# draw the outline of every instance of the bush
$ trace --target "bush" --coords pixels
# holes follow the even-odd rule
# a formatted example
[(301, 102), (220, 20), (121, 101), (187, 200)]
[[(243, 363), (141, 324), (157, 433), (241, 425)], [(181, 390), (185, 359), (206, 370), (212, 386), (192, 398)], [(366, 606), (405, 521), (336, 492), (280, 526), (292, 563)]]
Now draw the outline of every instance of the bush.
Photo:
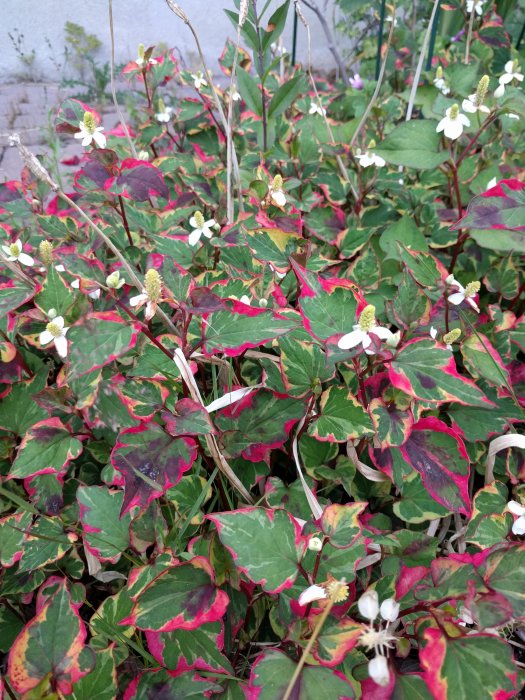
[[(523, 680), (518, 652), (524, 638), (525, 530), (523, 435), (524, 284), (520, 260), (525, 251), (525, 189), (519, 172), (525, 143), (519, 118), (525, 114), (520, 67), (493, 10), (471, 11), (473, 32), (443, 48), (430, 71), (415, 75), (403, 60), (387, 71), (377, 94), (372, 56), (351, 87), (312, 75), (283, 56), (277, 45), (289, 11), (288, 1), (269, 18), (249, 12), (238, 32), (247, 50), (228, 40), (219, 62), (229, 85), (221, 92), (207, 73), (182, 70), (172, 53), (143, 49), (123, 70), (136, 94), (137, 123), (108, 133), (94, 108), (70, 98), (56, 111), (56, 132), (81, 139), (86, 151), (66, 189), (14, 138), (25, 164), (22, 179), (0, 187), (1, 219), (4, 236), (1, 294), (2, 352), (0, 560), (4, 569), (0, 584), (1, 651), (9, 654), (5, 682), (10, 698), (260, 698), (512, 698)], [(404, 55), (393, 28), (382, 50), (384, 63)], [(191, 96), (176, 97), (179, 82), (193, 90)], [(431, 26), (419, 37), (424, 52)]]

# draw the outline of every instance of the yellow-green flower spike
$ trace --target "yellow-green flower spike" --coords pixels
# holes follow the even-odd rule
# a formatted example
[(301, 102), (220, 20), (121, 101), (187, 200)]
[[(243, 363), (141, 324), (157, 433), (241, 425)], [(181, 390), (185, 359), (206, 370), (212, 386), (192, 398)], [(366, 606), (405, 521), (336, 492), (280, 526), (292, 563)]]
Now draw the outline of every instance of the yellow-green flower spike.
[(480, 80), (477, 87), (476, 92), (475, 101), (478, 106), (482, 105), (486, 97), (489, 85), (490, 79), (488, 75), (484, 75)]
[(96, 123), (95, 118), (91, 112), (86, 111), (84, 114), (83, 123), (87, 131), (91, 132), (89, 133), (94, 133), (94, 132), (96, 128)]
[(166, 109), (165, 104), (162, 98), (158, 98), (157, 104), (158, 106), (158, 112), (161, 113), (165, 112)]
[(481, 285), (479, 281), (472, 281), (467, 284), (465, 288), (465, 298), (469, 298), (474, 296), (480, 291)]
[(9, 248), (11, 256), (18, 257), (19, 253), (20, 255), (20, 250), (18, 246), (14, 243), (10, 244)]
[(371, 150), (376, 147), (376, 143), (375, 139), (371, 139), (368, 146), (368, 149)]
[(55, 338), (59, 337), (63, 334), (63, 330), (58, 324), (53, 321), (50, 321), (46, 326), (46, 330)]
[(202, 213), (200, 211), (196, 211), (194, 214), (194, 218), (198, 229), (202, 229), (204, 227), (205, 223), (204, 217)]
[(50, 266), (53, 262), (53, 245), (49, 241), (45, 240), (40, 242), (39, 247), (39, 257), (42, 262), (45, 266)]
[(283, 180), (282, 176), (278, 174), (274, 177), (272, 186), (274, 190), (281, 190), (283, 186)]
[(138, 47), (138, 56), (140, 59), (144, 59), (144, 48), (145, 48), (143, 43), (140, 43)]
[(156, 269), (149, 269), (145, 275), (145, 281), (144, 285), (146, 293), (150, 301), (158, 302), (161, 298), (162, 288), (162, 278), (159, 274)]
[(370, 304), (365, 307), (361, 313), (359, 317), (359, 324), (360, 330), (366, 333), (372, 329), (376, 325), (375, 314), (375, 306)]
[(451, 106), (450, 111), (450, 116), (449, 114), (450, 119), (455, 119), (458, 117), (459, 109), (459, 105), (456, 103)]
[(444, 75), (443, 68), (440, 66), (438, 66), (436, 70), (436, 79), (440, 80), (443, 79)]
[(456, 329), (452, 329), (449, 333), (447, 333), (443, 336), (443, 340), (447, 345), (453, 343), (457, 341), (461, 335), (461, 330), (458, 328), (454, 328)]
[(330, 599), (335, 603), (340, 603), (346, 600), (349, 594), (348, 586), (344, 580), (332, 580), (326, 584), (326, 591)]

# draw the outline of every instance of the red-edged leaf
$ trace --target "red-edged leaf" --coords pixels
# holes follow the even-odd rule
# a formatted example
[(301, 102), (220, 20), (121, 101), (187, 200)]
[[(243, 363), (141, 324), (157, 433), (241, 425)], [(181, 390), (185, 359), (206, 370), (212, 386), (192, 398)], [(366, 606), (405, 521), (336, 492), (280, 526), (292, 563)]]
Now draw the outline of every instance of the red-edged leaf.
[(209, 414), (203, 406), (189, 398), (184, 398), (177, 402), (172, 412), (168, 411), (163, 411), (161, 415), (166, 425), (166, 430), (171, 436), (189, 435), (210, 434), (215, 432)]
[(219, 692), (223, 688), (212, 680), (202, 678), (191, 672), (175, 676), (163, 669), (158, 670), (149, 670), (142, 673), (129, 684), (123, 696), (123, 700), (182, 700), (188, 698), (208, 698), (212, 691)]
[(32, 426), (24, 436), (15, 461), (9, 474), (9, 478), (25, 478), (39, 474), (58, 473), (65, 472), (70, 461), (77, 458), (82, 452), (82, 443), (71, 434), (58, 418), (52, 418), (38, 422)]
[(32, 286), (18, 279), (0, 283), (0, 318), (2, 318), (22, 305), (34, 297), (36, 293), (40, 291), (41, 285)]
[(469, 471), (469, 459), (463, 442), (459, 436), (443, 422), (433, 417), (426, 417), (415, 424), (409, 437), (400, 447), (394, 447), (381, 450), (370, 448), (370, 454), (376, 466), (386, 472), (395, 479), (401, 479), (407, 465), (420, 473), (427, 491), (435, 500), (454, 512), (470, 515), (470, 498), (468, 489)]
[(111, 183), (107, 183), (106, 188), (111, 190), (135, 201), (147, 201), (149, 197), (157, 195), (167, 199), (169, 195), (168, 188), (164, 180), (162, 172), (156, 167), (150, 163), (129, 158), (123, 161), (120, 168), (120, 173)]
[(78, 488), (76, 496), (80, 511), (80, 517), (85, 545), (96, 558), (103, 562), (107, 561), (114, 563), (118, 561), (123, 551), (129, 547), (130, 539), (129, 529), (131, 522), (131, 517), (129, 513), (120, 516), (124, 494), (120, 491), (111, 491), (105, 486), (82, 486)]
[(68, 379), (77, 378), (93, 370), (103, 367), (122, 355), (135, 346), (140, 328), (139, 324), (131, 324), (114, 312), (98, 312), (89, 314), (71, 327), (67, 335), (69, 350), (68, 354), (69, 370)]
[(89, 672), (94, 662), (94, 655), (89, 647), (85, 647), (86, 631), (85, 626), (71, 600), (65, 581), (61, 581), (55, 592), (39, 609), (35, 617), (30, 620), (16, 639), (9, 654), (8, 677), (11, 685), (15, 691), (22, 694), (30, 691), (48, 676), (55, 688), (65, 695), (71, 694), (73, 684)]
[(455, 230), (461, 228), (472, 228), (480, 230), (498, 230), (521, 231), (525, 230), (525, 183), (511, 179), (509, 180), (502, 180), (494, 187), (481, 194), (474, 197), (469, 204), (466, 214), (451, 228)]
[(162, 666), (178, 674), (194, 669), (212, 672), (232, 673), (232, 668), (225, 656), (221, 653), (224, 647), (224, 627), (222, 621), (201, 625), (198, 629), (188, 630), (179, 629), (169, 632), (157, 632), (146, 631), (146, 637), (149, 651)]
[(130, 616), (120, 621), (120, 625), (133, 625), (139, 629), (160, 632), (169, 632), (177, 629), (194, 630), (204, 624), (214, 622), (221, 619), (225, 612), (230, 600), (225, 592), (216, 587), (213, 569), (205, 557), (197, 556), (189, 561), (176, 564), (161, 573), (138, 594)]
[(169, 389), (159, 382), (147, 379), (139, 379), (135, 377), (129, 379), (121, 375), (113, 377), (113, 382), (116, 387), (119, 396), (131, 416), (139, 420), (150, 420), (159, 410), (164, 404), (169, 394)]
[(298, 573), (298, 566), (305, 548), (305, 543), (301, 536), (297, 521), (287, 512), (280, 509), (272, 510), (259, 507), (254, 507), (206, 516), (216, 524), (220, 540), (232, 554), (236, 565), (253, 582), (261, 585), (264, 590), (270, 593), (277, 593), (292, 586)]
[(414, 418), (411, 409), (403, 410), (399, 408), (394, 404), (387, 404), (381, 398), (371, 399), (368, 410), (382, 448), (392, 446), (398, 446), (402, 444), (407, 440), (414, 422)]
[(292, 260), (292, 266), (298, 279), (300, 288), (299, 307), (305, 328), (319, 339), (325, 340), (332, 336), (349, 332), (356, 321), (356, 314), (361, 311), (365, 303), (356, 285), (348, 280), (335, 278), (325, 279), (302, 267)]
[(459, 374), (452, 353), (443, 346), (438, 345), (434, 341), (426, 339), (413, 339), (404, 345), (389, 366), (389, 377), (393, 385), (409, 395), (419, 399), (438, 403), (449, 402), (455, 402), (467, 405), (482, 406), (492, 405), (472, 380)]
[(149, 423), (124, 430), (119, 433), (118, 440), (111, 454), (111, 463), (123, 476), (125, 496), (122, 507), (122, 515), (137, 504), (143, 510), (150, 501), (161, 496), (167, 489), (176, 485), (184, 473), (190, 469), (196, 457), (196, 444), (192, 438), (173, 438), (165, 433), (157, 424)]
[(353, 503), (344, 505), (333, 504), (326, 507), (321, 518), (320, 525), (325, 536), (329, 537), (331, 545), (337, 548), (343, 548), (351, 546), (361, 533), (362, 527), (359, 521), (359, 517), (366, 507), (367, 503)]

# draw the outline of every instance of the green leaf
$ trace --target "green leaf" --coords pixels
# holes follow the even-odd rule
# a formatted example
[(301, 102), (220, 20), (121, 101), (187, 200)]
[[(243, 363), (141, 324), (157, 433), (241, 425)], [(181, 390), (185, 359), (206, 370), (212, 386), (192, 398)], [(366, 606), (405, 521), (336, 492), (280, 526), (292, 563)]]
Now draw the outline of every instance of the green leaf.
[(47, 271), (47, 275), (42, 288), (42, 291), (37, 294), (34, 300), (35, 304), (46, 314), (50, 310), (54, 308), (59, 316), (63, 316), (74, 300), (74, 295), (62, 279), (52, 264)]
[(266, 31), (262, 32), (262, 47), (264, 52), (268, 50), (272, 43), (276, 43), (284, 30), (288, 13), (290, 0), (285, 0), (285, 2), (275, 10), (269, 19)]
[(419, 654), (425, 680), (434, 697), (444, 700), (455, 700), (459, 698), (483, 698), (512, 697), (519, 689), (516, 683), (516, 668), (513, 662), (511, 647), (502, 639), (491, 635), (474, 634), (462, 637), (448, 637), (438, 629), (428, 627), (424, 633), (425, 645)]
[(289, 395), (298, 398), (302, 397), (313, 392), (317, 394), (321, 391), (321, 383), (327, 381), (334, 375), (335, 369), (327, 366), (326, 356), (322, 349), (316, 344), (295, 340), (286, 336), (279, 340), (281, 351), (281, 364), (284, 383)]
[(4, 567), (8, 567), (12, 566), (19, 560), (22, 555), (22, 547), (26, 533), (30, 526), (32, 521), (31, 513), (25, 511), (21, 511), (0, 519), (0, 564)]
[(512, 545), (506, 548), (497, 549), (489, 555), (480, 568), (483, 578), (491, 589), (504, 596), (511, 605), (515, 618), (522, 620), (525, 616), (525, 545)]
[(21, 306), (28, 301), (33, 298), (38, 288), (16, 278), (0, 284), (0, 319), (5, 317), (9, 313)]
[(70, 548), (72, 544), (64, 530), (63, 524), (59, 518), (54, 518), (40, 517), (31, 528), (25, 540), (23, 547), (23, 553), (19, 563), (19, 571), (24, 571), (29, 572), (61, 559)]
[(223, 352), (230, 356), (237, 356), (247, 349), (256, 347), (272, 339), (282, 335), (297, 327), (297, 322), (279, 315), (270, 311), (260, 311), (253, 309), (251, 314), (230, 312), (225, 310), (216, 312), (209, 315), (204, 326), (204, 349), (207, 354), (211, 355)]
[(129, 700), (185, 700), (189, 698), (200, 700), (205, 697), (210, 697), (210, 692), (222, 690), (221, 686), (210, 680), (202, 678), (192, 673), (184, 673), (175, 677), (171, 676), (165, 669), (143, 672), (138, 679), (130, 684), (125, 696)]
[(430, 319), (431, 302), (429, 298), (423, 293), (411, 274), (405, 271), (393, 301), (386, 301), (386, 307), (389, 318), (394, 324), (401, 328), (410, 329), (427, 324)]
[(405, 215), (393, 224), (387, 227), (380, 237), (379, 242), (380, 247), (386, 254), (386, 259), (400, 260), (400, 252), (398, 244), (401, 244), (414, 250), (428, 252), (428, 246), (424, 235), (419, 229), (411, 217)]
[(140, 328), (138, 324), (130, 324), (117, 314), (112, 312), (90, 313), (70, 329), (67, 336), (69, 343), (68, 362), (69, 366), (68, 379), (77, 378), (95, 369), (103, 367), (122, 355), (135, 346)]
[(482, 334), (477, 333), (470, 336), (460, 344), (461, 353), (466, 367), (474, 378), (482, 378), (499, 387), (503, 384), (509, 386), (510, 384), (510, 377), (501, 357), (488, 338)]
[(237, 67), (237, 76), (239, 91), (249, 110), (260, 116), (262, 115), (262, 100), (261, 91), (258, 84), (258, 81), (241, 67)]
[(280, 115), (288, 109), (296, 98), (306, 89), (306, 80), (304, 74), (300, 73), (287, 80), (278, 89), (273, 96), (268, 107), (268, 118), (270, 119)]
[(369, 416), (356, 398), (345, 387), (331, 386), (322, 394), (320, 404), (320, 414), (309, 426), (308, 433), (317, 439), (332, 442), (345, 442), (351, 439), (357, 439), (374, 433), (372, 422)]
[(92, 671), (82, 678), (74, 685), (71, 700), (113, 700), (116, 696), (117, 680), (113, 648), (111, 647), (96, 652), (96, 658), (95, 665)]
[(83, 449), (82, 444), (78, 439), (73, 437), (58, 418), (50, 418), (35, 424), (28, 430), (23, 439), (16, 459), (9, 474), (9, 478), (24, 478), (38, 474), (53, 473), (63, 473), (67, 468), (70, 461), (75, 459), (81, 454)]
[(207, 517), (216, 524), (220, 540), (232, 554), (236, 565), (253, 582), (261, 585), (264, 590), (270, 593), (276, 593), (293, 585), (298, 573), (298, 566), (304, 550), (304, 545), (299, 536), (297, 523), (286, 511), (279, 509), (271, 510), (260, 507), (252, 507), (224, 513), (210, 515)]
[(436, 131), (438, 122), (433, 120), (411, 120), (397, 125), (373, 151), (381, 156), (388, 162), (394, 165), (403, 166), (418, 169), (434, 169), (449, 158), (448, 151), (438, 152), (440, 141), (440, 136)]
[[(276, 651), (271, 651), (259, 657), (253, 667), (250, 678), (250, 687), (251, 697), (257, 697), (257, 700), (275, 700), (283, 697), (296, 668), (296, 663), (283, 653)], [(319, 700), (323, 698), (330, 698), (330, 700), (347, 700), (355, 697), (352, 688), (346, 680), (329, 669), (321, 666), (311, 666), (305, 665), (301, 671), (295, 683), (292, 697), (296, 700)]]
[(131, 519), (129, 512), (120, 517), (124, 496), (123, 491), (112, 491), (104, 486), (80, 486), (77, 491), (76, 497), (80, 508), (80, 518), (82, 525), (84, 542), (89, 551), (100, 561), (109, 561), (113, 563), (119, 560), (122, 553), (129, 547), (130, 541), (129, 530)]
[(18, 436), (22, 436), (31, 426), (48, 417), (47, 412), (34, 401), (33, 396), (45, 388), (49, 369), (44, 368), (39, 371), (29, 380), (12, 384), (11, 390), (0, 402), (0, 428), (12, 432)]
[(446, 516), (450, 512), (447, 508), (439, 503), (428, 493), (423, 484), (422, 478), (419, 473), (413, 471), (409, 474), (404, 476), (401, 490), (402, 496), (400, 500), (395, 502), (393, 508), (396, 515), (405, 522), (413, 524), (419, 524), (427, 521)]
[(8, 672), (11, 686), (17, 692), (23, 694), (33, 689), (48, 676), (52, 679), (57, 690), (66, 695), (71, 694), (71, 686), (90, 671), (94, 664), (94, 654), (88, 647), (84, 647), (86, 632), (84, 625), (76, 609), (73, 605), (64, 580), (60, 580), (57, 590), (40, 609), (24, 628), (15, 641), (10, 654)]

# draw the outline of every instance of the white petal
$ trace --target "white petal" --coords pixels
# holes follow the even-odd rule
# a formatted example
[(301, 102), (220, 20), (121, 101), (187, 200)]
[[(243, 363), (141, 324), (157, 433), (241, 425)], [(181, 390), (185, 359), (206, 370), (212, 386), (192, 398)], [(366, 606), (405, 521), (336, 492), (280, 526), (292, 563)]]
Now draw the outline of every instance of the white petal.
[(525, 534), (525, 516), (520, 516), (513, 524), (512, 528), (512, 532), (517, 535), (521, 535)]
[(468, 99), (464, 99), (462, 103), (462, 108), (465, 112), (474, 113), (478, 110), (475, 104)]
[(521, 516), (525, 515), (525, 506), (522, 505), (516, 501), (512, 500), (507, 503), (507, 510), (509, 510), (512, 514), (516, 515)]
[(469, 297), (470, 298), (466, 298), (466, 302), (477, 312), (478, 312), (479, 314), (480, 310), (473, 298)]
[(370, 156), (368, 152), (364, 153), (357, 156), (355, 156), (359, 159), (359, 164), (364, 168), (368, 167), (374, 163), (374, 159)]
[(469, 127), (470, 125), (470, 120), (466, 115), (459, 113), (458, 114), (458, 120), (465, 126)]
[(338, 343), (338, 347), (344, 350), (350, 349), (355, 347), (360, 344), (363, 340), (364, 334), (362, 330), (358, 329), (344, 335), (339, 339)]
[(372, 156), (374, 163), (377, 167), (383, 167), (386, 165), (386, 161), (380, 156), (376, 154), (372, 154)]
[(92, 136), (90, 135), (88, 135), (84, 137), (82, 141), (82, 146), (84, 146), (85, 147), (90, 145), (92, 141)]
[(511, 73), (506, 73), (501, 76), (500, 75), (499, 81), (500, 85), (505, 85), (510, 83), (513, 79), (513, 74)]
[(372, 339), (368, 333), (363, 333), (362, 344), (363, 349), (365, 349), (365, 350), (371, 346), (373, 341), (372, 340)]
[(518, 82), (522, 82), (524, 79), (524, 75), (520, 73), (514, 73), (514, 80), (515, 78)]
[(387, 328), (383, 326), (376, 326), (369, 331), (378, 337), (382, 340), (388, 340), (393, 335), (391, 331)]
[(190, 246), (192, 246), (196, 245), (199, 241), (203, 232), (202, 229), (196, 229), (188, 235), (188, 242)]
[(131, 307), (133, 307), (137, 306), (147, 300), (147, 294), (142, 294), (138, 295), (131, 298), (130, 298), (129, 302)]
[(235, 390), (227, 393), (212, 402), (206, 407), (206, 411), (210, 413), (237, 402), (256, 388), (251, 386)]
[(383, 687), (388, 685), (390, 678), (387, 659), (384, 657), (379, 655), (369, 661), (368, 670), (369, 677), (377, 684)]
[(32, 266), (34, 263), (34, 259), (30, 256), (22, 252), (22, 253), (19, 254), (18, 258), (19, 262), (23, 264), (28, 266)]
[(436, 128), (436, 132), (439, 132), (437, 133), (444, 131), (445, 127), (448, 123), (448, 117), (443, 117), (438, 124), (438, 126)]
[(79, 289), (80, 287), (80, 280), (77, 278), (75, 278), (71, 283), (71, 287), (75, 289)]
[(328, 598), (326, 592), (321, 586), (313, 585), (301, 592), (298, 601), (299, 605), (303, 606), (309, 603), (319, 600)]
[(499, 83), (501, 84), (496, 89), (494, 92), (494, 96), (497, 98), (499, 98), (503, 96), (505, 92), (505, 89), (504, 84)]
[(81, 131), (74, 133), (74, 138), (77, 139), (85, 138), (85, 134)]
[(286, 197), (284, 193), (280, 190), (275, 190), (277, 191), (272, 191), (271, 196), (271, 198), (276, 205), (280, 206), (284, 206), (286, 203)]
[(97, 129), (93, 135), (93, 138), (96, 144), (101, 148), (105, 148), (107, 140), (106, 141), (106, 136), (103, 134)]
[(3, 245), (1, 247), (3, 252), (8, 256), (11, 256), (11, 251), (9, 246)]
[(46, 345), (51, 342), (54, 338), (54, 336), (48, 331), (46, 330), (41, 332), (39, 337), (39, 341), (41, 345)]
[(512, 74), (514, 65), (512, 58), (511, 60), (507, 61), (504, 66), (505, 73), (510, 74)]
[(189, 223), (193, 228), (197, 228), (198, 226), (195, 216), (193, 216), (189, 219)]
[(63, 335), (54, 338), (54, 342), (56, 350), (61, 358), (67, 358), (68, 341)]
[(202, 230), (202, 234), (209, 239), (210, 238), (213, 236), (213, 231), (205, 224)]
[(380, 613), (383, 620), (390, 622), (395, 622), (398, 618), (399, 614), (400, 606), (394, 599), (390, 598), (385, 600), (384, 600), (380, 607)]
[(215, 219), (212, 218), (212, 219), (206, 221), (205, 223), (205, 227), (211, 228), (211, 227), (215, 226), (216, 222)]
[(379, 608), (378, 593), (374, 590), (368, 590), (358, 599), (358, 609), (361, 616), (371, 621), (375, 620), (378, 616)]
[(23, 249), (23, 247), (20, 239), (17, 239), (14, 244), (14, 247), (15, 245), (19, 253), (21, 253)]
[(436, 339), (437, 335), (437, 329), (432, 326), (431, 327), (429, 333), (432, 338), (435, 339)]
[(465, 298), (464, 293), (460, 292), (458, 292), (451, 294), (448, 298), (448, 299), (452, 304), (457, 305), (461, 304), (464, 300)]
[(455, 140), (460, 137), (463, 132), (463, 126), (462, 122), (458, 119), (453, 120), (449, 119), (447, 124), (446, 124), (444, 132), (446, 136), (452, 140)]
[(61, 264), (59, 264), (55, 266), (55, 269), (60, 272), (65, 272), (65, 266)]
[(155, 315), (156, 309), (156, 304), (153, 302), (149, 301), (146, 305), (145, 314), (145, 318), (146, 320), (150, 320)]

